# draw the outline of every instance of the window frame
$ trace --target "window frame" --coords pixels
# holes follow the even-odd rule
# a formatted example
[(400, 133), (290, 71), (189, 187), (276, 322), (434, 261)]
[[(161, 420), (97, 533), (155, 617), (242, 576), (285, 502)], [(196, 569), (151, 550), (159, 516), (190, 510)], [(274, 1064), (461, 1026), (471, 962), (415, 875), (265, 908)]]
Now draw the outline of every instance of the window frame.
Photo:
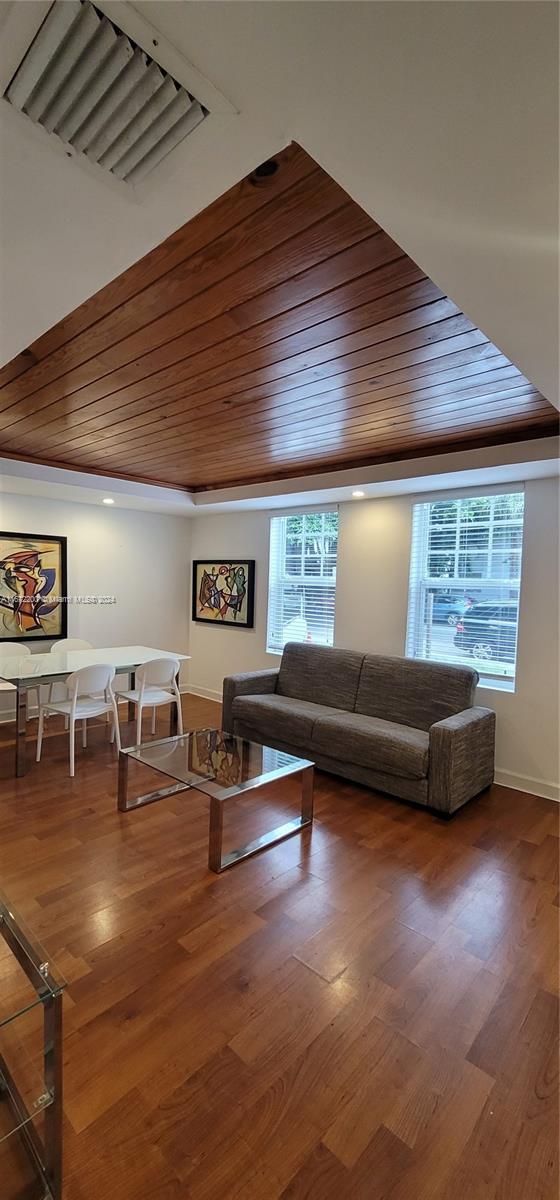
[[(269, 528), (269, 578), (267, 611), (266, 653), (281, 655), (286, 643), (275, 640), (274, 634), (278, 626), (276, 615), (278, 608), (282, 611), (284, 589), (297, 588), (314, 591), (332, 590), (332, 625), (330, 641), (315, 643), (322, 645), (334, 645), (337, 571), (339, 535), (339, 506), (326, 505), (316, 508), (292, 510), (271, 514)], [(305, 573), (305, 544), (306, 540), (305, 519), (311, 516), (322, 516), (321, 540), (323, 544), (320, 556), (320, 574)], [(287, 558), (286, 547), (288, 532), (288, 522), (291, 518), (302, 518), (303, 524), (301, 539), (301, 569), (299, 573), (288, 573), (286, 569)], [(336, 515), (336, 551), (334, 555), (325, 553), (325, 517)], [(274, 521), (282, 521), (280, 547), (274, 548)], [(327, 558), (333, 568), (328, 574), (324, 573), (324, 565)], [(286, 624), (282, 618), (282, 628)], [(295, 637), (287, 640), (300, 640)], [(278, 594), (283, 598), (278, 601)]]
[[(524, 487), (512, 483), (511, 487), (458, 494), (432, 495), (427, 499), (419, 497), (413, 504), (410, 555), (405, 655), (412, 658), (427, 658), (422, 648), (428, 646), (428, 660), (449, 665), (471, 666), (479, 672), (480, 686), (515, 692), (518, 664), (519, 630), (520, 625), (525, 519)], [(424, 615), (429, 594), (446, 588), (457, 595), (457, 603), (461, 602), (460, 592), (468, 596), (469, 591), (480, 590), (484, 593), (479, 602), (491, 603), (497, 611), (509, 599), (517, 603), (517, 621), (505, 623), (516, 627), (511, 669), (504, 664), (500, 670), (492, 669), (491, 659), (473, 659), (468, 652), (438, 655), (432, 651), (431, 638), (435, 622), (426, 637), (427, 622)], [(441, 554), (453, 560), (453, 570), (458, 574), (434, 575), (427, 572), (439, 550), (433, 548), (432, 534), (455, 528), (455, 547), (442, 550)], [(461, 521), (461, 504), (471, 500), (490, 500), (489, 518), (475, 519), (467, 524)], [(523, 498), (520, 516), (507, 514), (501, 519), (496, 517), (496, 503), (503, 496)], [(474, 576), (457, 573), (469, 554), (486, 557), (486, 574)], [(503, 559), (515, 555), (519, 563), (517, 576), (492, 575), (492, 566), (501, 553)], [(432, 506), (446, 502), (457, 506), (453, 520), (436, 525), (432, 521)], [(501, 528), (521, 530), (519, 545), (499, 547), (494, 544), (494, 534)], [(462, 545), (462, 532), (466, 530), (488, 529), (487, 545), (478, 547)], [(515, 592), (515, 596), (504, 596), (504, 591)]]

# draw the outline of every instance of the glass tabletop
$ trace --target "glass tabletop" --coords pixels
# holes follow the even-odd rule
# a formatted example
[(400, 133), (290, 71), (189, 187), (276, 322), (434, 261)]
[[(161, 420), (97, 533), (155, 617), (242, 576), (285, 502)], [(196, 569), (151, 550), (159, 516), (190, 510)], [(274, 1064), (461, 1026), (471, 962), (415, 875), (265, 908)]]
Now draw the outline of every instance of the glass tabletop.
[(59, 996), (66, 986), (66, 981), (49, 955), (4, 894), (0, 891), (0, 1101), (0, 1145), (15, 1132), (30, 1122), (36, 1123), (40, 1114), (53, 1103), (53, 1091), (46, 1085), (44, 1070), (44, 1006)]
[(118, 671), (133, 670), (143, 663), (159, 658), (172, 657), (182, 662), (191, 657), (178, 652), (142, 646), (117, 646), (93, 649), (43, 653), (32, 653), (28, 655), (2, 657), (2, 645), (0, 640), (0, 678), (13, 683), (57, 675), (66, 676), (83, 667), (100, 664), (110, 664)]
[(197, 790), (220, 799), (226, 799), (245, 790), (303, 770), (314, 765), (310, 760), (299, 758), (282, 751), (255, 743), (216, 729), (202, 729), (122, 750), (131, 758)]
[(66, 980), (49, 954), (35, 936), (19, 913), (13, 907), (4, 893), (0, 890), (0, 1029), (6, 1026), (66, 988)]
[(38, 1115), (53, 1103), (53, 1095), (45, 1085), (42, 1049), (42, 1015), (28, 1009), (20, 1018), (0, 1027), (0, 1101), (16, 1100), (16, 1094), (11, 1081), (16, 1080), (18, 1104), (0, 1103), (0, 1144), (24, 1125), (37, 1121)]

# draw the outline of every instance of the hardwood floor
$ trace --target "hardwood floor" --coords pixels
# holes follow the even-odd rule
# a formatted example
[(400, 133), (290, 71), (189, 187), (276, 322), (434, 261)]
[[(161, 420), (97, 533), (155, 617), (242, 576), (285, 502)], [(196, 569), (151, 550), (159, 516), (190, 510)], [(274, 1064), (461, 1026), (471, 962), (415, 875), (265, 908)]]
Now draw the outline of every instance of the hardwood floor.
[[(0, 728), (0, 883), (70, 980), (65, 999), (65, 1200), (346, 1200), (550, 1200), (557, 1195), (556, 1150), (558, 805), (497, 786), (449, 823), (326, 775), (317, 774), (315, 827), (219, 877), (207, 872), (207, 801), (179, 795), (125, 816), (116, 812), (116, 760), (103, 725), (91, 730), (89, 749), (77, 752), (76, 778), (67, 777), (67, 742), (50, 722), (41, 764), (17, 782), (12, 776), (13, 726)], [(186, 696), (183, 709), (188, 727), (219, 724), (219, 709), (211, 702)], [(244, 825), (260, 821), (254, 799), (230, 814)], [(269, 801), (276, 807), (286, 797), (277, 789)], [(22, 1183), (17, 1200), (31, 1196)]]

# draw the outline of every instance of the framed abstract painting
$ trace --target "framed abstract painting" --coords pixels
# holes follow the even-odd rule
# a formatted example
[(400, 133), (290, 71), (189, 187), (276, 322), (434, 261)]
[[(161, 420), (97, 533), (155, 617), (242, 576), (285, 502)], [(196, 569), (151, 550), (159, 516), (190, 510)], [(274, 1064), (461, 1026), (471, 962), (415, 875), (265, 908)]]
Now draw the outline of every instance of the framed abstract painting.
[(229, 560), (210, 559), (193, 561), (192, 619), (198, 622), (238, 628), (252, 628), (254, 623), (254, 594), (255, 560)]
[(66, 636), (67, 628), (67, 538), (47, 535), (6, 532), (0, 531), (0, 656), (2, 641), (28, 641), (55, 640)]

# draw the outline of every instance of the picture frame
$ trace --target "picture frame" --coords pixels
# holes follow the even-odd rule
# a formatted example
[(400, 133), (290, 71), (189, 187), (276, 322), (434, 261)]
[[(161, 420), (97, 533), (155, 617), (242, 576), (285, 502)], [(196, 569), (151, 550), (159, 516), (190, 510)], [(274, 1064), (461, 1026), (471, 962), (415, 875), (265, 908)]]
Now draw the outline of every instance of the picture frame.
[[(2, 642), (56, 641), (67, 636), (67, 537), (48, 534), (0, 531), (0, 656)], [(57, 602), (50, 604), (49, 597)]]
[(223, 558), (216, 557), (200, 560), (193, 560), (192, 589), (192, 620), (197, 623), (219, 626), (225, 628), (245, 629), (254, 627), (255, 560), (242, 558)]

